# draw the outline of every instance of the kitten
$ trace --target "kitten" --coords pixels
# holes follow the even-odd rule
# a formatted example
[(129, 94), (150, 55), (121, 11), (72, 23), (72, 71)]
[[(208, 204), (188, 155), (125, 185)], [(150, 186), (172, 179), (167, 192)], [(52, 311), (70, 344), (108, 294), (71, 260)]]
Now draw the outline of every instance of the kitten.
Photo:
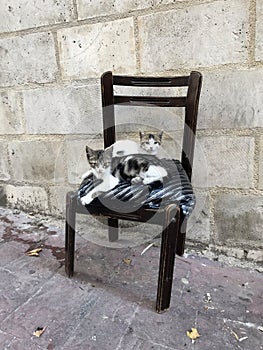
[(142, 150), (149, 154), (156, 155), (160, 146), (162, 141), (163, 131), (163, 130), (157, 134), (151, 133), (145, 133), (140, 130), (139, 132), (140, 140), (140, 146)]
[(157, 134), (153, 133), (147, 133), (143, 132), (140, 130), (139, 132), (140, 142), (139, 144), (134, 141), (130, 140), (120, 140), (114, 143), (113, 148), (113, 157), (128, 156), (126, 155), (137, 154), (148, 154), (155, 155), (157, 154), (162, 141), (163, 130)]
[(93, 181), (97, 179), (102, 181), (96, 187), (92, 189), (86, 194), (79, 199), (83, 205), (88, 204), (96, 197), (101, 193), (109, 190), (115, 187), (119, 183), (119, 179), (118, 179), (111, 174), (112, 149), (111, 147), (105, 150), (94, 150), (87, 146), (86, 147), (86, 153), (89, 164), (91, 169), (82, 176), (83, 183), (88, 177), (93, 176)]
[(167, 171), (163, 167), (150, 164), (150, 160), (142, 156), (138, 155), (133, 155), (122, 158), (117, 165), (113, 170), (112, 175), (116, 177), (121, 181), (131, 182), (131, 184), (142, 183), (147, 185), (156, 181), (160, 181), (163, 182), (163, 177), (167, 176)]

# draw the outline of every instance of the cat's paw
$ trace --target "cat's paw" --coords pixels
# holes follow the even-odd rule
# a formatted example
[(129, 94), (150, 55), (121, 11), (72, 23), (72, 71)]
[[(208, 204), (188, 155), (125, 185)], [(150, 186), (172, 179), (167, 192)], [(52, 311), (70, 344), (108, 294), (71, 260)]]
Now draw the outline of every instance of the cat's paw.
[(142, 182), (142, 178), (138, 176), (136, 177), (131, 179), (131, 184), (137, 184)]

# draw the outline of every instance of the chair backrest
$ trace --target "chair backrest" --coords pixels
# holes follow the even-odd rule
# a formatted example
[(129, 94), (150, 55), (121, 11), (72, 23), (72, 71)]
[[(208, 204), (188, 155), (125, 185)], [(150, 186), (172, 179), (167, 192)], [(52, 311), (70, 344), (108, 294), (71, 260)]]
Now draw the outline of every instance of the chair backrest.
[[(106, 148), (113, 144), (116, 140), (114, 106), (119, 104), (124, 105), (139, 106), (174, 107), (185, 107), (185, 120), (181, 158), (181, 162), (190, 180), (191, 180), (195, 141), (196, 128), (197, 122), (198, 107), (202, 81), (202, 76), (200, 72), (192, 71), (189, 76), (165, 77), (149, 77), (127, 76), (113, 75), (112, 72), (107, 72), (102, 75), (101, 80), (102, 105), (103, 109), (103, 124), (104, 146)], [(174, 87), (187, 87), (187, 92), (186, 96), (173, 96), (169, 97), (149, 96), (134, 96), (114, 95), (114, 85), (141, 87), (157, 87), (161, 88)]]

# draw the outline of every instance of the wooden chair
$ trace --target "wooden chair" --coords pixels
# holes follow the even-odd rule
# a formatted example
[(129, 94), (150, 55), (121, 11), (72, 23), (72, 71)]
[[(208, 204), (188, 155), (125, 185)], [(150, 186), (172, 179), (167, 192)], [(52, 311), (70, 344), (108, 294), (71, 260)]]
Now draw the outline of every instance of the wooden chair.
[[(194, 71), (188, 76), (166, 77), (144, 77), (112, 75), (111, 71), (102, 74), (101, 81), (102, 104), (103, 110), (103, 125), (104, 145), (106, 149), (116, 141), (114, 106), (120, 104), (131, 105), (165, 107), (184, 107), (185, 111), (185, 124), (183, 138), (181, 160), (182, 165), (191, 182), (197, 119), (199, 99), (202, 80), (202, 75), (198, 72)], [(183, 213), (178, 204), (172, 203), (161, 209), (149, 209), (141, 208), (129, 213), (114, 211), (114, 208), (107, 208), (102, 204), (93, 205), (92, 203), (85, 207), (80, 203), (76, 192), (68, 192), (66, 198), (66, 226), (65, 249), (65, 266), (66, 272), (69, 277), (73, 276), (74, 268), (75, 232), (76, 213), (104, 216), (108, 218), (109, 234), (109, 240), (114, 241), (118, 239), (118, 219), (142, 222), (149, 222), (163, 226), (161, 241), (158, 285), (157, 292), (156, 309), (158, 313), (169, 308), (170, 302), (173, 276), (175, 253), (182, 255), (184, 251), (186, 228), (186, 221)], [(187, 87), (187, 92), (186, 96), (176, 97), (154, 97), (114, 95), (114, 85), (141, 87), (157, 87), (160, 89), (166, 87)]]

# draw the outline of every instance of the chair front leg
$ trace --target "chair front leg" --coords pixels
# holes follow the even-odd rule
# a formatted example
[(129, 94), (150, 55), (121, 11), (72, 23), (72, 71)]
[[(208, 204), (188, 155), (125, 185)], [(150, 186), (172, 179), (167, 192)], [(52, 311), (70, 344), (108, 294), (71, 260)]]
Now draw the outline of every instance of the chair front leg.
[(68, 192), (66, 198), (66, 216), (65, 239), (65, 270), (68, 277), (72, 277), (74, 272), (74, 262), (75, 242), (75, 232), (76, 212), (76, 208), (77, 200), (76, 195), (72, 192)]
[(156, 311), (160, 312), (164, 311), (168, 309), (170, 305), (173, 277), (174, 264), (175, 258), (176, 244), (179, 230), (180, 210), (177, 205), (172, 204), (166, 207), (164, 215), (164, 222), (162, 236), (160, 256), (159, 269), (158, 287), (157, 292)]

